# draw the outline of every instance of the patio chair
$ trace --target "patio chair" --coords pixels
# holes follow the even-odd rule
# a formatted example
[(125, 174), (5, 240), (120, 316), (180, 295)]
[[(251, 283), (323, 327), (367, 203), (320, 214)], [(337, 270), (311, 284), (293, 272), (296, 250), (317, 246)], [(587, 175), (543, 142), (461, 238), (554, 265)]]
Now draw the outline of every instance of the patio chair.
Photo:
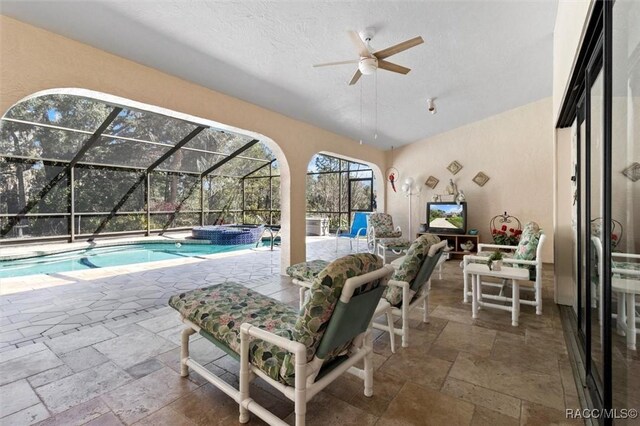
[[(428, 323), (428, 300), (431, 274), (439, 263), (446, 247), (447, 242), (432, 234), (425, 234), (418, 238), (409, 248), (406, 256), (402, 257), (402, 262), (396, 263), (393, 276), (388, 284), (388, 288), (377, 306), (374, 318), (385, 314), (387, 318), (387, 325), (374, 323), (373, 327), (390, 333), (391, 350), (395, 353), (395, 334), (402, 336), (402, 346), (407, 347), (409, 341), (408, 320), (410, 311), (422, 304), (423, 312), (423, 321)], [(290, 266), (286, 273), (292, 277), (294, 284), (300, 285), (300, 299), (302, 304), (305, 299), (305, 292), (310, 288), (312, 281), (328, 262), (321, 260), (315, 260)], [(398, 329), (394, 327), (394, 315), (402, 319), (402, 327)]]
[(368, 247), (370, 252), (375, 252), (379, 245), (383, 246), (383, 252), (388, 247), (394, 247), (394, 252), (398, 253), (409, 248), (410, 242), (406, 238), (402, 238), (402, 229), (398, 226), (394, 228), (392, 216), (386, 213), (372, 213), (369, 217), (369, 226), (367, 236)]
[[(190, 368), (231, 397), (239, 404), (239, 422), (249, 422), (249, 411), (271, 425), (287, 424), (250, 397), (249, 383), (258, 376), (295, 403), (295, 425), (305, 425), (306, 402), (346, 371), (364, 379), (364, 395), (373, 396), (373, 375), (372, 342), (370, 324), (377, 304), (393, 270), (391, 266), (383, 266), (381, 260), (372, 254), (351, 254), (333, 262), (314, 279), (309, 297), (300, 311), (238, 284), (224, 283), (172, 296), (168, 304), (178, 311), (187, 327), (182, 333), (181, 376), (187, 376)], [(237, 389), (189, 357), (189, 337), (197, 332), (240, 362), (239, 385)], [(364, 371), (354, 367), (364, 359)]]
[[(529, 222), (525, 226), (517, 246), (502, 245), (482, 243), (478, 244), (478, 255), (466, 255), (461, 263), (462, 268), (470, 262), (485, 262), (494, 250), (508, 251), (512, 253), (506, 253), (503, 261), (506, 266), (529, 269), (529, 280), (534, 283), (535, 300), (520, 300), (520, 304), (535, 306), (537, 315), (542, 315), (542, 264), (541, 253), (546, 237), (536, 222)], [(506, 282), (499, 283), (481, 282), (481, 285), (496, 287), (500, 288), (499, 295), (483, 294), (482, 297), (501, 301), (510, 301), (511, 299), (502, 295)], [(467, 303), (470, 294), (467, 274), (464, 274), (463, 302)], [(521, 290), (530, 290), (526, 287)]]
[(338, 244), (339, 238), (349, 238), (350, 245), (350, 249), (353, 250), (353, 241), (356, 240), (356, 252), (359, 252), (359, 238), (366, 238), (368, 233), (368, 217), (372, 214), (368, 212), (354, 212), (349, 232), (341, 230), (339, 226), (336, 232), (336, 252), (338, 249)]
[(424, 234), (412, 243), (401, 263), (395, 271), (390, 281), (383, 297), (391, 306), (391, 314), (401, 319), (402, 324), (401, 328), (396, 328), (391, 321), (387, 325), (373, 322), (373, 327), (390, 333), (390, 343), (394, 352), (395, 340), (394, 335), (402, 336), (402, 347), (407, 347), (409, 343), (409, 315), (412, 310), (420, 307), (423, 311), (423, 322), (428, 323), (428, 300), (431, 283), (431, 276), (442, 256), (447, 245), (447, 240), (440, 241), (440, 238), (432, 234)]

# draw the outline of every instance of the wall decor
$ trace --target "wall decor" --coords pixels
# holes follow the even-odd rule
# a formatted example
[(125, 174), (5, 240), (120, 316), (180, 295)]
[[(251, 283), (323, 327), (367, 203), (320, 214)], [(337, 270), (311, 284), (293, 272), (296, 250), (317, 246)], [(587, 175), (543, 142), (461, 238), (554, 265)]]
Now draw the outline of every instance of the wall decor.
[(432, 189), (436, 189), (435, 188), (439, 182), (439, 179), (436, 178), (432, 176), (428, 176), (430, 177), (425, 181), (425, 185), (430, 188)]
[(490, 178), (485, 173), (481, 172), (479, 172), (472, 180), (481, 187), (485, 185), (486, 183)]
[(635, 162), (621, 172), (633, 182), (640, 180), (640, 163), (636, 162)]
[(397, 192), (396, 185), (400, 177), (399, 171), (394, 167), (390, 167), (385, 171), (386, 178), (391, 185), (392, 188), (394, 192)]
[(454, 175), (458, 173), (463, 167), (459, 162), (455, 161), (452, 161), (447, 167), (448, 170)]

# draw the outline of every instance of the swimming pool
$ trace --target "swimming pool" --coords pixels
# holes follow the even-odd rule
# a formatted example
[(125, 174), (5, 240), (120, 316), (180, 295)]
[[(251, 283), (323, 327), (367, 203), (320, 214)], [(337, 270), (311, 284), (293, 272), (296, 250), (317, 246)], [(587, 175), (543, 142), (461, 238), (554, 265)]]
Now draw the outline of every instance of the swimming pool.
[(248, 249), (255, 246), (251, 244), (245, 245), (231, 245), (223, 246), (207, 244), (165, 243), (139, 243), (133, 244), (87, 248), (59, 253), (13, 260), (0, 261), (0, 278), (5, 278), (39, 274), (46, 274), (133, 264), (183, 258), (195, 257), (243, 249)]

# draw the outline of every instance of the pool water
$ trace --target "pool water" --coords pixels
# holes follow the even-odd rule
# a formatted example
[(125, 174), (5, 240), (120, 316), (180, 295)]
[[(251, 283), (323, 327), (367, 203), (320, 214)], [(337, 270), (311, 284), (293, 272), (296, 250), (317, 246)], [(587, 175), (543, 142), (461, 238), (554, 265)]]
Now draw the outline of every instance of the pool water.
[(133, 264), (183, 258), (194, 257), (251, 248), (255, 245), (229, 245), (225, 246), (205, 244), (157, 243), (142, 243), (138, 244), (105, 247), (89, 248), (61, 253), (14, 260), (0, 261), (0, 278), (5, 278), (38, 274), (46, 274)]

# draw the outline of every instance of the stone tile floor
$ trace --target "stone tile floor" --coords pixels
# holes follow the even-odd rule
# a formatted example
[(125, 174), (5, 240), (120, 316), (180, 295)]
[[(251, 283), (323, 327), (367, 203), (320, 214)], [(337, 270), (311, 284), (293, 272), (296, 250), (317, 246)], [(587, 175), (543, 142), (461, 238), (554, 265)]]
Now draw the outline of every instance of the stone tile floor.
[[(212, 259), (187, 259), (167, 266), (143, 265), (40, 276), (37, 280), (13, 280), (0, 298), (0, 346), (0, 425), (26, 425), (40, 422), (44, 425), (225, 425), (237, 423), (237, 404), (194, 373), (187, 379), (179, 378), (179, 340), (181, 325), (176, 312), (165, 305), (169, 296), (179, 291), (228, 280), (239, 282), (269, 296), (297, 306), (299, 289), (279, 274), (279, 252), (275, 250), (223, 256)], [(552, 301), (552, 268), (545, 264), (543, 316), (536, 316), (532, 307), (523, 307), (519, 327), (511, 327), (509, 312), (482, 309), (479, 320), (471, 320), (470, 306), (462, 303), (462, 274), (457, 261), (446, 262), (442, 281), (434, 277), (430, 301), (431, 322), (422, 324), (419, 312), (411, 322), (410, 346), (391, 353), (387, 334), (375, 332), (374, 357), (376, 370), (373, 398), (364, 397), (362, 381), (345, 375), (314, 398), (308, 406), (308, 425), (354, 424), (399, 425), (490, 425), (568, 423), (564, 418), (564, 408), (579, 408), (557, 308)], [(237, 383), (238, 366), (231, 358), (202, 338), (192, 343), (192, 356), (230, 382)], [(251, 390), (255, 399), (292, 424), (293, 404), (258, 379)], [(332, 259), (349, 251), (348, 241), (343, 241), (337, 254), (333, 239), (308, 242), (308, 258)], [(254, 416), (249, 424), (263, 424)]]

